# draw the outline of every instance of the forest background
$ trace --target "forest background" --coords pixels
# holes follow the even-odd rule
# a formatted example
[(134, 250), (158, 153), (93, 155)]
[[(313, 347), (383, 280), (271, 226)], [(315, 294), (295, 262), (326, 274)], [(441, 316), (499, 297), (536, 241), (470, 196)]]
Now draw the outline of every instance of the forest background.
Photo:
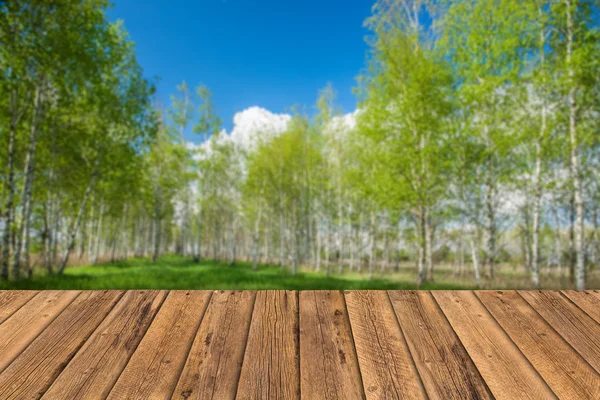
[[(378, 0), (367, 20), (369, 52), (356, 83), (357, 110), (342, 115), (332, 85), (326, 85), (317, 95), (315, 106), (293, 106), (289, 114), (273, 114), (261, 109), (250, 109), (264, 122), (242, 132), (227, 133), (215, 109), (212, 92), (205, 86), (178, 85), (168, 105), (156, 101), (154, 81), (145, 77), (122, 21), (109, 22), (106, 0), (1, 1), (0, 5), (0, 250), (0, 288), (463, 288), (600, 288), (600, 12), (598, 0)], [(183, 136), (188, 130), (199, 136), (195, 145)]]

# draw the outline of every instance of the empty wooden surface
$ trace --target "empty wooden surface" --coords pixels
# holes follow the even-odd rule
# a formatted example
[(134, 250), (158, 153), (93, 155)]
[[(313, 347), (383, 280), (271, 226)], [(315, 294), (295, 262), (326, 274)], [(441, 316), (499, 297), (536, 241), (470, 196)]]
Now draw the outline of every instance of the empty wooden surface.
[(596, 291), (344, 291), (124, 291), (0, 291), (0, 399), (172, 399), (364, 399), (490, 399), (552, 398), (579, 399), (600, 398), (600, 294)]
[(562, 293), (597, 322), (600, 323), (600, 290), (586, 291), (566, 290), (568, 291), (562, 291)]
[(298, 338), (299, 322), (298, 293), (293, 291), (261, 291), (257, 293), (252, 318), (237, 394), (237, 399), (268, 399), (272, 398), (291, 399), (296, 399), (300, 397), (299, 366), (299, 349)]
[(520, 293), (530, 305), (564, 338), (596, 371), (600, 373), (600, 325), (595, 321), (580, 308), (558, 292), (544, 291), (529, 291)]
[(114, 306), (123, 293), (118, 291), (92, 291), (82, 293), (55, 319), (37, 337), (0, 375), (0, 399), (23, 399), (38, 398), (45, 393), (52, 383)]
[(432, 296), (430, 292), (408, 291), (396, 291), (389, 294), (401, 327), (407, 339), (409, 347), (425, 388), (430, 398), (457, 399), (491, 399), (492, 395), (472, 361)]
[(79, 292), (71, 291), (45, 291), (39, 293), (17, 311), (4, 323), (0, 325), (0, 354), (2, 354), (0, 361), (0, 371), (4, 370), (63, 310), (68, 305), (76, 298)]
[(211, 292), (201, 291), (171, 291), (166, 299), (157, 315), (109, 394), (109, 398), (116, 399), (166, 399), (170, 398), (186, 360), (193, 340), (204, 314), (205, 309), (211, 296)]
[(134, 291), (126, 293), (94, 333), (59, 376), (43, 397), (47, 399), (99, 398), (104, 398), (110, 391), (144, 335), (165, 297), (166, 292), (148, 291)]
[(245, 291), (217, 291), (213, 295), (202, 324), (196, 336), (184, 368), (172, 398), (193, 399), (227, 399), (235, 397), (240, 372), (254, 303), (255, 292)]
[(557, 395), (564, 398), (587, 398), (591, 399), (600, 398), (600, 375), (584, 360), (557, 334), (517, 292), (487, 291), (477, 293), (479, 298), (525, 356)]
[(382, 291), (346, 291), (345, 295), (355, 344), (364, 386), (366, 397), (370, 399), (382, 398), (391, 399), (426, 399), (421, 383), (404, 338), (399, 326), (387, 293)]
[(450, 291), (433, 292), (434, 297), (449, 321), (460, 340), (493, 394), (496, 398), (507, 398), (547, 399), (553, 397), (552, 393), (548, 386), (482, 304), (474, 293), (470, 292)]
[(338, 291), (302, 291), (300, 295), (300, 359), (301, 393), (305, 398), (324, 399), (358, 399), (365, 398), (357, 359), (343, 294)]
[(37, 291), (2, 291), (0, 294), (0, 323), (4, 322), (8, 318), (22, 306), (26, 303), (33, 297), (37, 294)]

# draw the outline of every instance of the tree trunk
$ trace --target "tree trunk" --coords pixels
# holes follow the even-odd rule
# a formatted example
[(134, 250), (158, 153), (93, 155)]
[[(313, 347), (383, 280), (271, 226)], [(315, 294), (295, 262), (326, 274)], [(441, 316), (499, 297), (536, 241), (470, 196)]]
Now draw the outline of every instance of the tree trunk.
[(93, 251), (93, 257), (92, 264), (96, 264), (98, 260), (100, 249), (100, 241), (102, 234), (102, 226), (104, 210), (104, 200), (102, 200), (100, 206), (98, 220), (98, 225), (96, 231), (95, 239), (95, 243)]
[(425, 222), (425, 232), (426, 236), (425, 247), (425, 258), (428, 276), (428, 281), (433, 282), (434, 280), (434, 268), (432, 254), (433, 238), (434, 234), (434, 230), (431, 223), (431, 217), (429, 209), (427, 209), (428, 216)]
[[(78, 238), (77, 242), (79, 246), (78, 259), (81, 260), (85, 251), (85, 243), (87, 239), (85, 233), (86, 229), (82, 228), (83, 229), (79, 229)], [(84, 214), (84, 218), (81, 224), (84, 227), (88, 224), (87, 223)]]
[(272, 263), (271, 250), (271, 244), (270, 246), (271, 240), (271, 234), (272, 230), (270, 229), (271, 225), (272, 224), (268, 223), (266, 224), (265, 241), (265, 250), (266, 264), (269, 265)]
[(576, 283), (575, 282), (575, 265), (576, 261), (575, 248), (575, 200), (572, 192), (570, 196), (569, 213), (569, 223), (570, 221), (569, 230), (569, 279), (572, 284)]
[[(110, 262), (113, 263), (115, 262), (116, 258), (115, 258), (117, 243), (117, 238), (118, 234), (116, 226), (112, 235), (111, 253), (111, 257)], [(113, 224), (114, 226), (114, 221)]]
[(350, 262), (349, 267), (350, 271), (353, 271), (355, 266), (355, 262), (356, 242), (356, 236), (355, 229), (351, 224), (350, 226), (350, 234), (349, 238), (350, 242)]
[(382, 259), (380, 267), (380, 271), (383, 273), (387, 267), (388, 257), (389, 242), (388, 241), (388, 220), (387, 215), (385, 215), (384, 220), (383, 226), (382, 226), (384, 238), (383, 236), (383, 246)]
[(476, 282), (478, 288), (481, 289), (481, 279), (480, 275), (479, 256), (479, 250), (478, 246), (479, 238), (478, 229), (474, 228), (470, 238), (472, 257), (473, 266), (474, 274)]
[(399, 272), (400, 266), (400, 256), (402, 241), (402, 237), (401, 220), (399, 219), (398, 223), (397, 244), (395, 260), (396, 260), (395, 265), (395, 269), (394, 267), (395, 272)]
[(218, 239), (219, 241), (218, 232), (217, 222), (215, 219), (213, 222), (213, 229), (212, 246), (213, 259), (216, 260), (219, 258), (217, 253), (218, 249)]
[(95, 196), (92, 196), (90, 207), (90, 212), (89, 219), (87, 223), (85, 228), (87, 232), (86, 236), (87, 242), (87, 262), (90, 263), (93, 257), (94, 245), (93, 247), (94, 241), (94, 230), (96, 223), (95, 210), (96, 212), (95, 200)]
[(427, 240), (426, 221), (428, 217), (424, 206), (421, 205), (419, 208), (419, 222), (417, 227), (419, 231), (418, 246), (417, 278), (417, 287), (420, 287), (426, 280), (426, 273), (427, 273), (425, 261), (425, 249)]
[(599, 267), (598, 263), (599, 249), (598, 232), (599, 228), (598, 217), (598, 207), (593, 207), (591, 215), (593, 228), (591, 242), (590, 262), (595, 268)]
[[(291, 217), (289, 233), (290, 233), (291, 257), (292, 271), (292, 276), (296, 276), (297, 272), (297, 268), (299, 249), (299, 242), (298, 227), (299, 223), (297, 215), (295, 212), (292, 212)], [(296, 200), (294, 199), (292, 206), (292, 210), (296, 210)]]
[[(534, 193), (533, 216), (532, 241), (532, 258), (531, 262), (532, 282), (535, 289), (539, 288), (539, 272), (540, 246), (539, 241), (540, 219), (540, 206), (542, 193), (541, 186), (541, 144), (539, 138), (536, 142), (536, 164), (534, 178)], [(545, 130), (545, 114), (542, 120), (542, 135)]]
[(237, 257), (237, 245), (236, 236), (237, 222), (237, 218), (235, 215), (233, 220), (232, 227), (230, 234), (231, 250), (231, 257), (230, 264), (231, 266), (235, 265)]
[(369, 271), (369, 279), (373, 279), (374, 275), (374, 259), (376, 248), (376, 219), (375, 212), (371, 212), (370, 229), (370, 240), (369, 263), (368, 267)]
[(495, 193), (490, 172), (488, 172), (488, 177), (486, 185), (486, 207), (487, 229), (487, 263), (489, 268), (490, 280), (494, 279), (495, 260), (496, 248), (496, 230), (495, 211), (493, 201)]
[(320, 224), (318, 224), (316, 236), (316, 262), (315, 269), (317, 273), (319, 273), (321, 268), (321, 228)]
[(571, 157), (571, 164), (576, 211), (575, 245), (576, 247), (576, 288), (579, 290), (585, 290), (585, 264), (584, 241), (584, 210), (578, 151), (577, 116), (576, 89), (574, 79), (574, 69), (572, 64), (572, 60), (574, 33), (574, 25), (571, 0), (565, 0), (567, 19), (567, 45), (566, 62), (568, 70), (569, 83), (570, 87), (568, 94), (569, 120), (569, 133)]
[[(535, 288), (539, 288), (539, 270), (540, 250), (539, 237), (540, 215), (540, 206), (542, 194), (541, 176), (542, 170), (542, 140), (545, 138), (547, 126), (547, 109), (545, 88), (542, 88), (542, 100), (541, 121), (540, 132), (535, 143), (536, 153), (536, 157), (534, 177), (534, 196), (533, 219), (532, 268), (532, 281)], [(544, 74), (543, 68), (545, 67), (545, 51), (546, 35), (545, 28), (543, 25), (540, 34), (540, 41), (541, 63), (542, 73)], [(543, 12), (542, 8), (538, 8), (539, 16), (543, 17)], [(545, 78), (543, 83), (545, 84)]]
[(258, 210), (258, 214), (255, 223), (253, 235), (253, 248), (252, 261), (253, 265), (252, 269), (255, 270), (258, 268), (258, 251), (260, 235), (260, 225), (262, 214), (262, 205), (260, 205)]
[(330, 275), (330, 236), (329, 223), (328, 219), (325, 219), (325, 269), (326, 275)]
[(198, 229), (197, 248), (197, 252), (195, 257), (195, 261), (200, 261), (202, 257), (202, 208), (200, 208), (198, 215)]
[(555, 243), (554, 247), (554, 251), (556, 259), (557, 273), (559, 277), (562, 277), (562, 259), (561, 261), (562, 253), (560, 235), (560, 223), (558, 213), (558, 206), (555, 199), (553, 209), (553, 213), (555, 229), (554, 242)]
[(127, 220), (127, 211), (128, 209), (126, 201), (123, 206), (123, 212), (122, 216), (120, 233), (121, 237), (121, 254), (120, 258), (123, 260), (126, 260), (128, 256), (128, 238), (126, 226)]
[(524, 216), (523, 239), (523, 253), (525, 261), (525, 267), (528, 272), (532, 272), (531, 241), (530, 225), (529, 216), (528, 210), (524, 210)]
[(38, 130), (42, 109), (41, 91), (38, 86), (35, 93), (32, 122), (30, 131), (29, 146), (26, 155), (23, 190), (21, 206), (22, 214), (20, 232), (17, 237), (18, 241), (15, 251), (13, 262), (13, 274), (15, 279), (19, 278), (22, 263), (25, 268), (28, 276), (31, 276), (29, 252), (29, 235), (33, 180), (35, 167), (35, 157), (39, 128)]
[(283, 267), (284, 263), (284, 236), (285, 232), (284, 231), (284, 215), (283, 204), (281, 195), (280, 194), (279, 209), (279, 260), (278, 258), (279, 267)]
[(51, 250), (51, 240), (52, 236), (51, 225), (51, 211), (49, 207), (50, 200), (48, 198), (45, 203), (44, 210), (44, 231), (43, 242), (44, 260), (44, 264), (46, 268), (48, 275), (52, 275)]
[(153, 220), (154, 242), (154, 247), (152, 259), (153, 262), (156, 262), (160, 255), (161, 241), (161, 220), (157, 215)]
[(95, 164), (93, 173), (89, 183), (87, 187), (76, 218), (71, 229), (69, 236), (69, 240), (66, 252), (61, 263), (59, 267), (58, 274), (61, 275), (64, 271), (69, 259), (71, 253), (75, 245), (75, 241), (78, 231), (80, 223), (83, 217), (84, 212), (87, 204), (88, 199), (97, 179), (99, 172), (100, 161), (101, 157), (101, 152), (97, 157)]
[(5, 280), (9, 280), (9, 270), (11, 251), (11, 237), (13, 229), (13, 220), (14, 194), (16, 189), (14, 180), (15, 158), (16, 124), (14, 115), (11, 119), (9, 130), (7, 157), (7, 194), (4, 212), (4, 226), (2, 266), (1, 277)]
[(338, 264), (339, 262), (338, 269), (338, 273), (341, 275), (343, 272), (343, 254), (344, 250), (343, 229), (343, 219), (344, 217), (343, 208), (341, 204), (341, 195), (340, 198), (340, 203), (338, 213), (339, 222), (338, 225)]
[(460, 248), (459, 253), (459, 258), (458, 265), (459, 263), (458, 270), (458, 276), (461, 277), (463, 276), (464, 266), (464, 256), (465, 258), (464, 249), (464, 244), (463, 235), (462, 237), (463, 232), (459, 232), (461, 236), (459, 240), (460, 241), (459, 248)]
[(61, 223), (60, 219), (61, 219), (60, 211), (57, 206), (57, 200), (56, 197), (54, 201), (53, 212), (54, 216), (53, 217), (53, 221), (54, 227), (53, 231), (52, 248), (52, 265), (56, 264), (58, 260), (58, 242), (59, 232), (61, 228)]

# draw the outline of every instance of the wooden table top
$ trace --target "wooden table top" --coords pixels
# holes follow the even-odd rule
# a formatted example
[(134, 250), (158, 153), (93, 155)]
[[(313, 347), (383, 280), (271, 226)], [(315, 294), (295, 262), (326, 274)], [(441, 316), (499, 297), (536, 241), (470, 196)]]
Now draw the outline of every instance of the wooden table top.
[(0, 399), (155, 399), (388, 399), (420, 398), (445, 399), (512, 399), (531, 398), (600, 399), (600, 291), (184, 291), (0, 291)]

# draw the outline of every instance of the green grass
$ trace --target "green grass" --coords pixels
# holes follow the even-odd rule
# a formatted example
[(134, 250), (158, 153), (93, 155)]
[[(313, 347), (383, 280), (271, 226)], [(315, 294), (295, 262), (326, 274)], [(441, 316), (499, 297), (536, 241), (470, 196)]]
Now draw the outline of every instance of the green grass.
[[(379, 290), (396, 289), (416, 289), (414, 278), (410, 279), (377, 278), (370, 281), (367, 276), (354, 273), (340, 276), (328, 276), (311, 272), (299, 272), (295, 277), (286, 269), (273, 266), (263, 266), (257, 271), (252, 270), (250, 263), (240, 262), (234, 266), (207, 260), (197, 262), (178, 256), (170, 255), (162, 258), (153, 263), (149, 260), (138, 258), (104, 265), (67, 268), (63, 276), (52, 276), (36, 275), (33, 279), (0, 283), (0, 289), (90, 289), (213, 289), (259, 290), (270, 289), (307, 290), (364, 289)], [(468, 289), (469, 287), (453, 283), (433, 283), (422, 286), (421, 289)]]

